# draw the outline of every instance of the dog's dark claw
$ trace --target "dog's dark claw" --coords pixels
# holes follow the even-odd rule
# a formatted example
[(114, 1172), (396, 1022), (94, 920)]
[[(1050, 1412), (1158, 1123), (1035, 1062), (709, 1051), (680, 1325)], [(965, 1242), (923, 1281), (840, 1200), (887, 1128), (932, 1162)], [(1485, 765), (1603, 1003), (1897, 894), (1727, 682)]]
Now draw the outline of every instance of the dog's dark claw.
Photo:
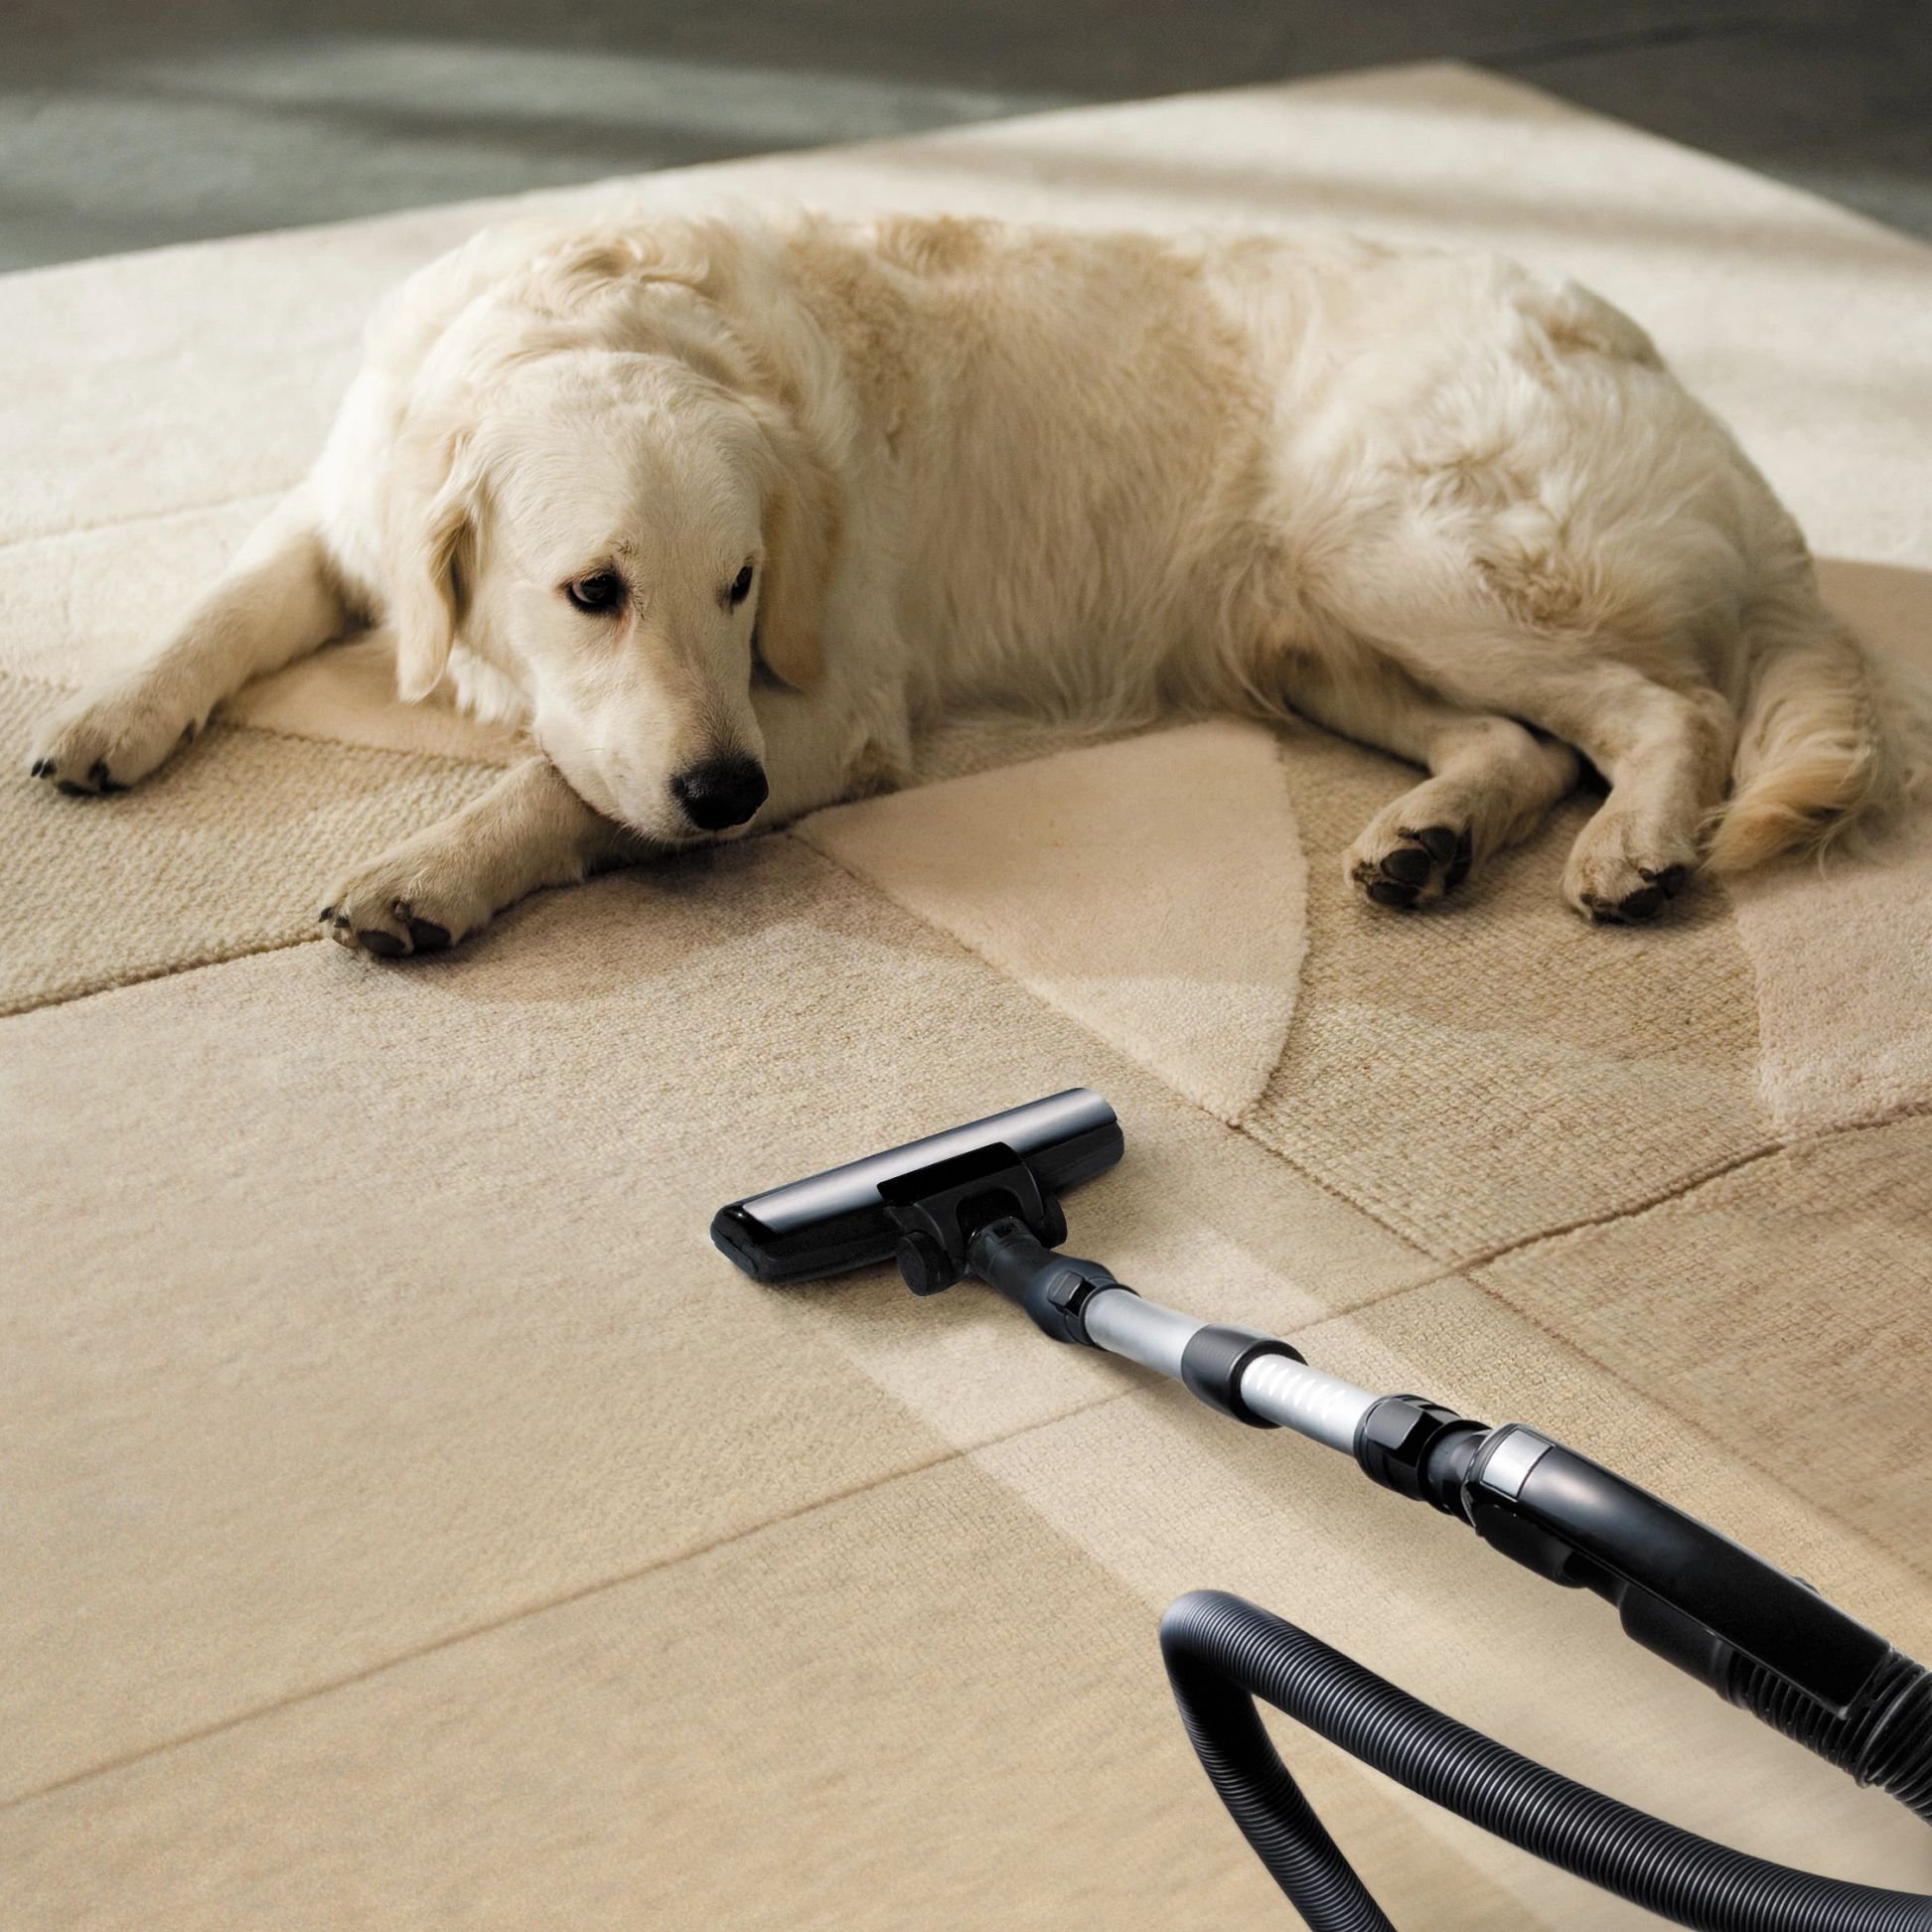
[(325, 906), (317, 916), (317, 923), (324, 923), (332, 921), (337, 917), (333, 906)]
[[(1434, 862), (1446, 866), (1456, 856), (1458, 849), (1457, 833), (1450, 827), (1445, 825), (1431, 825), (1412, 832), (1405, 831), (1404, 835), (1412, 838), (1423, 847)], [(1463, 842), (1466, 848), (1466, 833)]]
[(366, 931), (358, 930), (357, 937), (364, 948), (373, 955), (383, 958), (396, 958), (402, 956), (405, 950), (402, 940), (379, 929), (371, 929)]
[(1456, 840), (1454, 855), (1445, 873), (1444, 892), (1457, 888), (1468, 875), (1472, 864), (1473, 850), (1471, 834), (1465, 829)]
[(1683, 890), (1688, 880), (1688, 868), (1680, 863), (1655, 872), (1640, 867), (1641, 875), (1663, 893), (1667, 899), (1675, 899)]
[(91, 796), (88, 788), (66, 779), (58, 779), (55, 788), (64, 795), (77, 798)]
[(31, 777), (38, 778), (52, 775), (55, 769), (54, 763), (46, 759), (36, 759), (29, 768)]
[(1381, 872), (1408, 887), (1418, 888), (1427, 881), (1432, 865), (1430, 854), (1417, 846), (1402, 846), (1387, 854), (1381, 861)]
[(1366, 886), (1367, 896), (1376, 903), (1399, 909), (1407, 909), (1413, 906), (1416, 896), (1416, 888), (1389, 879), (1376, 879)]

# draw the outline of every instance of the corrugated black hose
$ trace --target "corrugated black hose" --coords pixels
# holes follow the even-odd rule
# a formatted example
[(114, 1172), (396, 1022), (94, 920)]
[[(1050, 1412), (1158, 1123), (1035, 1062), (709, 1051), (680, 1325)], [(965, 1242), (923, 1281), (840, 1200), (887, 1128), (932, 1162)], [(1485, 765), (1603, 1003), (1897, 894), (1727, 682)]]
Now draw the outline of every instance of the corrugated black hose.
[[(1306, 1632), (1231, 1594), (1200, 1590), (1175, 1601), (1161, 1622), (1161, 1641), (1169, 1679), (1190, 1738), (1216, 1790), (1255, 1851), (1313, 1932), (1395, 1932), (1303, 1797), (1262, 1725), (1254, 1700), (1261, 1699), (1393, 1779), (1505, 1840), (1669, 1920), (1709, 1932), (1932, 1932), (1932, 1899), (1793, 1870), (1702, 1839), (1538, 1765), (1412, 1698)], [(1932, 1672), (1895, 1652), (1850, 1712), (1839, 1717), (1756, 1667), (1740, 1667), (1729, 1686), (1731, 1700), (1862, 1782), (1878, 1785), (1932, 1824)]]

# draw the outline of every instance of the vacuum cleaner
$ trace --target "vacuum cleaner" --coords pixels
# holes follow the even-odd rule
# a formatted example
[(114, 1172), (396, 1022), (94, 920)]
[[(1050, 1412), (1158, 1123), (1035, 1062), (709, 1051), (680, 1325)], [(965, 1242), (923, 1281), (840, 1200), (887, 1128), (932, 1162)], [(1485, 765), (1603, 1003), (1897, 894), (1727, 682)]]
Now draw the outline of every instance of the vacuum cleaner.
[[(1201, 1321), (1142, 1297), (1098, 1263), (1056, 1252), (1068, 1234), (1059, 1196), (1120, 1160), (1124, 1136), (1101, 1096), (1076, 1088), (726, 1205), (711, 1223), (714, 1244), (759, 1282), (798, 1282), (894, 1261), (913, 1293), (930, 1296), (971, 1276), (1017, 1304), (1056, 1342), (1105, 1350), (1177, 1381), (1219, 1413), (1254, 1428), (1284, 1427), (1352, 1457), (1370, 1481), (1469, 1526), (1487, 1545), (1554, 1583), (1604, 1597), (1632, 1639), (1864, 1784), (1880, 1787), (1932, 1824), (1932, 1674), (1787, 1572), (1537, 1427), (1514, 1421), (1492, 1426), (1415, 1394), (1372, 1394), (1311, 1366), (1289, 1343), (1246, 1327)], [(1262, 1725), (1258, 1698), (1431, 1801), (1660, 1917), (1712, 1932), (1919, 1932), (1932, 1930), (1932, 1898), (1808, 1874), (1713, 1844), (1550, 1771), (1424, 1705), (1308, 1633), (1231, 1594), (1204, 1590), (1181, 1597), (1164, 1614), (1159, 1638), (1179, 1714), (1202, 1766), (1243, 1834), (1312, 1932), (1394, 1932), (1390, 1922), (1306, 1802)]]

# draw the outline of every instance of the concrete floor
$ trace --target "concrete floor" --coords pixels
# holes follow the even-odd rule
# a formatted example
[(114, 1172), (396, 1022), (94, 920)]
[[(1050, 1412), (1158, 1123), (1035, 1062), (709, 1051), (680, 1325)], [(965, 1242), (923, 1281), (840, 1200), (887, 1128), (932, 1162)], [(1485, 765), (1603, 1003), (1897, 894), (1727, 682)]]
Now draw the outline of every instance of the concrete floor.
[(282, 226), (741, 154), (1008, 115), (1050, 105), (1166, 93), (1442, 56), (1463, 58), (1840, 201), (1932, 238), (1932, 6), (1805, 0), (1417, 0), (1337, 7), (1308, 0), (992, 0), (958, 6), (855, 0), (723, 6), (714, 1), (342, 0), (316, 11), (287, 0), (12, 0), (0, 13), (0, 267), (17, 267), (198, 237)]

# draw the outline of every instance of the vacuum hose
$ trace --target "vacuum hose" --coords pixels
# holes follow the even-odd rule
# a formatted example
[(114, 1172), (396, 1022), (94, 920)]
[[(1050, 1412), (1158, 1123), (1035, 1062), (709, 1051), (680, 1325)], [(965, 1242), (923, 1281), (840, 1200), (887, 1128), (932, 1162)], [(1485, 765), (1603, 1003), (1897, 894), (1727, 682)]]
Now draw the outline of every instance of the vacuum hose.
[[(1403, 1785), (1500, 1837), (1662, 1917), (1709, 1932), (1932, 1932), (1932, 1899), (1797, 1871), (1702, 1839), (1538, 1765), (1416, 1700), (1300, 1629), (1227, 1592), (1199, 1591), (1176, 1600), (1161, 1622), (1161, 1642), (1170, 1682), (1193, 1746), (1217, 1791), (1256, 1853), (1313, 1932), (1395, 1932), (1307, 1803), (1263, 1727), (1254, 1702), (1258, 1697)], [(1932, 1672), (1894, 1652), (1855, 1707), (1841, 1717), (1742, 1659), (1729, 1690), (1732, 1700), (1858, 1779), (1883, 1788), (1932, 1824)]]

